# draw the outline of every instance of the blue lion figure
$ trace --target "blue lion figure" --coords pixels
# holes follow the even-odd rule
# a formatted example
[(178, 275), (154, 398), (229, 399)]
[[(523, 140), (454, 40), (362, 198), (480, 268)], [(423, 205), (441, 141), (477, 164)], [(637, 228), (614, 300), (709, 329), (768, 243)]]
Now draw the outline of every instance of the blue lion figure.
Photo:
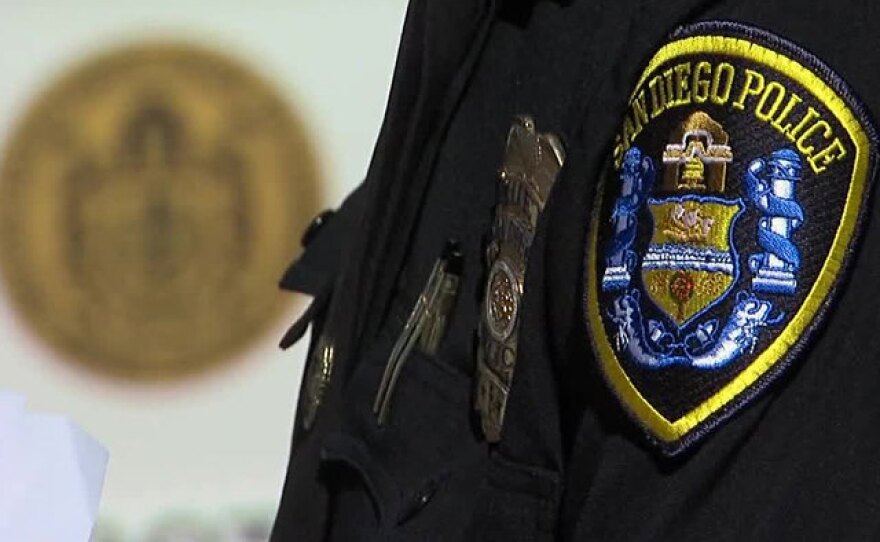
[(631, 147), (625, 154), (620, 173), (621, 194), (615, 201), (610, 220), (615, 232), (607, 252), (606, 265), (602, 280), (602, 290), (607, 291), (619, 291), (627, 288), (630, 284), (632, 273), (637, 261), (636, 254), (632, 249), (637, 233), (638, 213), (653, 185), (656, 174), (654, 164), (650, 157), (644, 155), (638, 147)]

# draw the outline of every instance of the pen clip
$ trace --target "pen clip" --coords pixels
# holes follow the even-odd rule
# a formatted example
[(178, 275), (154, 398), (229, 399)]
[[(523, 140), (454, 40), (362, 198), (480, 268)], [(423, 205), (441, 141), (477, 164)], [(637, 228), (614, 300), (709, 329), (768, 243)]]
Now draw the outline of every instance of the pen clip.
[(458, 280), (461, 269), (461, 254), (455, 241), (449, 241), (440, 257), (435, 263), (424, 288), (418, 298), (388, 358), (373, 405), (373, 412), (377, 417), (377, 425), (383, 425), (388, 417), (391, 396), (403, 367), (416, 343), (436, 344), (443, 330), (437, 330), (435, 326), (431, 326), (430, 340), (425, 343), (425, 331), (429, 323), (435, 324), (438, 312), (442, 312), (445, 324), (445, 315), (451, 305), (450, 300), (457, 294)]

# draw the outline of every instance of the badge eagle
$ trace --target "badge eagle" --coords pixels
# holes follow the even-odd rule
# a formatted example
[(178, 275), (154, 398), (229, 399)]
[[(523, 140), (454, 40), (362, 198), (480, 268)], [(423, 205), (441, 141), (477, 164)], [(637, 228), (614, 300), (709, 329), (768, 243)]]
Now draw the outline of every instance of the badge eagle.
[(665, 453), (675, 454), (685, 449), (744, 406), (789, 365), (824, 315), (855, 245), (876, 152), (874, 131), (857, 101), (833, 72), (796, 46), (765, 32), (733, 23), (703, 23), (678, 31), (651, 61), (637, 84), (597, 197), (587, 249), (586, 282), (586, 316), (592, 342), (607, 380), (624, 405)]

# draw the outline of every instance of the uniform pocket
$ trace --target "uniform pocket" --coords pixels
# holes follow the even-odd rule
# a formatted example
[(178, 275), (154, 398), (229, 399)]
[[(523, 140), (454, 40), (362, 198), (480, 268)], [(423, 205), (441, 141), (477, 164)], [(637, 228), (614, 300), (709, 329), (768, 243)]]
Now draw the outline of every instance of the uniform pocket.
[[(472, 379), (434, 357), (414, 349), (407, 359), (393, 393), (389, 416), (380, 428), (371, 407), (383, 368), (381, 363), (361, 364), (347, 384), (347, 410), (342, 429), (326, 436), (322, 450), (323, 474), (338, 498), (333, 520), (335, 535), (331, 539), (343, 539), (343, 531), (354, 527), (351, 523), (362, 523), (359, 537), (365, 537), (365, 530), (372, 530), (371, 539), (392, 540), (460, 540), (470, 522), (480, 481), (480, 466), (486, 459), (486, 448), (477, 435), (471, 407)], [(351, 484), (353, 477), (360, 481), (355, 487)], [(362, 491), (367, 497), (351, 495)], [(363, 509), (369, 505), (372, 517)]]
[(475, 529), (470, 535), (469, 540), (503, 540), (509, 542), (549, 542), (555, 539), (558, 506), (561, 487), (558, 473), (545, 469), (522, 464), (511, 460), (500, 453), (493, 453), (479, 499), (480, 507), (475, 517)]

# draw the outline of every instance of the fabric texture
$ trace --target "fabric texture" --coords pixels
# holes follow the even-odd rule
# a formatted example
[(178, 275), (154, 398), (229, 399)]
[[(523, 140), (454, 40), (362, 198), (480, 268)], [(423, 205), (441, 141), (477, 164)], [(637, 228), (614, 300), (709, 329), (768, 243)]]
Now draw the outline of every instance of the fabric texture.
[[(875, 391), (880, 380), (876, 269), (880, 266), (880, 227), (874, 217), (875, 199), (868, 202), (862, 242), (840, 287), (836, 305), (787, 373), (700, 444), (671, 459), (658, 451), (608, 388), (590, 344), (584, 316), (584, 250), (601, 172), (610, 159), (631, 92), (647, 62), (677, 28), (700, 21), (731, 20), (761, 28), (792, 41), (830, 66), (864, 103), (869, 117), (880, 109), (876, 3), (773, 0), (565, 1), (464, 1), (414, 0), (409, 7), (386, 117), (367, 176), (350, 214), (341, 211), (325, 228), (333, 257), (311, 259), (309, 248), (292, 276), (326, 277), (329, 281), (297, 280), (301, 288), (329, 292), (312, 314), (313, 338), (334, 343), (336, 367), (312, 428), (295, 427), (289, 468), (272, 540), (276, 542), (340, 540), (570, 540), (574, 541), (735, 540), (871, 540), (880, 536), (879, 402)], [(475, 336), (485, 274), (484, 255), (507, 130), (518, 113), (533, 116), (539, 132), (559, 135), (568, 156), (537, 226), (525, 276), (517, 360), (500, 443), (489, 446), (483, 439), (473, 406)], [(445, 338), (434, 356), (418, 353), (407, 360), (395, 389), (388, 424), (378, 427), (371, 408), (386, 360), (447, 239), (459, 239), (463, 255), (461, 286)], [(319, 248), (324, 231), (312, 243)]]

